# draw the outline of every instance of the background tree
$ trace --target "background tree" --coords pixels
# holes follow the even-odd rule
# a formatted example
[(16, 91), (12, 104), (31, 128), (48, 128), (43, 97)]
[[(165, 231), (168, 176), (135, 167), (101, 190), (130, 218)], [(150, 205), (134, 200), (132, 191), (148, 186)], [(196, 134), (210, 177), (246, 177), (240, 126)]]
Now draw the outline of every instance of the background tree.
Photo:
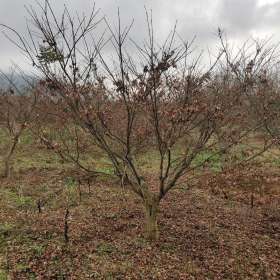
[[(21, 136), (28, 127), (35, 117), (33, 113), (36, 105), (37, 100), (37, 96), (36, 92), (27, 88), (20, 88), (13, 79), (13, 75), (10, 76), (3, 73), (2, 74), (8, 82), (9, 86), (10, 85), (8, 89), (2, 89), (0, 92), (0, 125), (1, 129), (8, 137), (7, 149), (4, 151), (2, 156), (4, 165), (4, 177), (10, 177), (12, 169), (12, 159)], [(31, 83), (26, 77), (25, 80)]]
[(263, 139), (263, 147), (256, 153), (252, 156), (254, 157), (266, 151), (276, 143), (279, 136), (277, 125), (279, 117), (278, 115), (279, 85), (278, 69), (279, 59), (279, 48), (278, 44), (273, 44), (270, 39), (257, 41), (253, 39), (247, 41), (234, 53), (231, 47), (225, 36), (221, 30), (218, 31), (221, 47), (225, 54), (225, 58), (223, 62), (223, 68), (228, 70), (226, 72), (230, 74), (235, 84), (242, 96), (240, 100), (243, 104), (243, 110), (247, 111), (248, 118), (244, 120), (248, 126), (258, 126), (257, 132), (259, 139)]

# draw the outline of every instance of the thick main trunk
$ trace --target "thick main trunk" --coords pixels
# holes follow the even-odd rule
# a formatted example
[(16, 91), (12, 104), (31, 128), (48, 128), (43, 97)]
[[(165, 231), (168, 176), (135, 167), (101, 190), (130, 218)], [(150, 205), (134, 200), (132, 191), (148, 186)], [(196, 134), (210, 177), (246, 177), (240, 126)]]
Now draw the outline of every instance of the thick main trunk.
[(145, 230), (146, 238), (150, 240), (157, 240), (159, 237), (159, 231), (157, 221), (157, 216), (159, 207), (159, 203), (157, 199), (153, 197), (151, 197), (144, 201), (145, 219), (146, 224), (145, 226)]

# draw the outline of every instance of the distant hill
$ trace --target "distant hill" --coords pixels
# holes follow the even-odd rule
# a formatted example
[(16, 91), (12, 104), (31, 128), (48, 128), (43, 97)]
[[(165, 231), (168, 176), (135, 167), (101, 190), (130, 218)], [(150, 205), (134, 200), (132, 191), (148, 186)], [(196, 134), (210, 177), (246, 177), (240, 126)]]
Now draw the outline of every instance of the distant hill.
[[(27, 84), (26, 83), (26, 82), (21, 75), (17, 74), (12, 74), (14, 75), (9, 74), (5, 74), (9, 77), (12, 77), (12, 79), (16, 86), (21, 87)], [(0, 73), (0, 88), (4, 89), (10, 87), (10, 84), (8, 80)]]

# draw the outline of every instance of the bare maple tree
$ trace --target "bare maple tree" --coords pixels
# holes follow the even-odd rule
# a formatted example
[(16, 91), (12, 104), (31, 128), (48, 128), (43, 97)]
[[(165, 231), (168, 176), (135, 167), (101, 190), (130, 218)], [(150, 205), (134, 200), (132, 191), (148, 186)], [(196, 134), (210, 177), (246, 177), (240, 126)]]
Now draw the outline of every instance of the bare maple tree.
[(4, 177), (10, 177), (13, 167), (13, 156), (16, 150), (18, 144), (23, 133), (28, 127), (34, 118), (33, 114), (37, 100), (37, 94), (29, 88), (22, 88), (16, 84), (12, 76), (2, 73), (2, 74), (7, 81), (9, 85), (8, 89), (2, 89), (0, 92), (0, 126), (6, 136), (8, 140), (6, 152), (2, 155), (3, 159), (4, 167)]
[[(194, 170), (204, 166), (215, 155), (221, 152), (216, 136), (218, 129), (225, 139), (222, 149), (224, 154), (256, 128), (240, 126), (238, 132), (234, 129), (227, 130), (228, 126), (236, 124), (236, 111), (240, 119), (244, 117), (239, 109), (240, 103), (240, 88), (226, 80), (225, 86), (216, 77), (218, 63), (226, 53), (224, 49), (219, 53), (209, 67), (204, 67), (200, 56), (194, 57), (192, 43), (185, 42), (177, 35), (176, 27), (170, 33), (164, 43), (160, 45), (155, 38), (152, 17), (146, 11), (148, 38), (142, 45), (129, 38), (132, 25), (122, 28), (119, 14), (116, 31), (106, 20), (102, 21), (109, 32), (109, 41), (102, 34), (97, 40), (92, 31), (101, 23), (95, 10), (87, 17), (72, 17), (66, 7), (61, 17), (56, 16), (47, 0), (39, 17), (32, 8), (28, 9), (37, 33), (29, 32), (31, 44), (13, 29), (6, 27), (18, 37), (18, 45), (44, 77), (45, 86), (52, 92), (45, 97), (61, 101), (60, 110), (67, 110), (67, 116), (88, 135), (93, 142), (107, 157), (113, 166), (115, 175), (119, 177), (121, 183), (131, 189), (142, 201), (146, 219), (146, 234), (149, 239), (157, 239), (159, 234), (157, 222), (161, 200), (177, 185), (188, 181), (188, 175)], [(141, 165), (141, 156), (149, 151), (156, 155), (155, 172), (149, 175)], [(112, 47), (115, 55), (113, 61), (111, 54), (107, 56), (103, 49), (104, 45)], [(202, 154), (210, 154), (198, 163), (197, 157)]]
[(224, 72), (230, 73), (235, 85), (240, 93), (243, 111), (247, 111), (247, 117), (244, 121), (249, 125), (258, 127), (257, 132), (263, 139), (263, 146), (260, 151), (254, 154), (253, 157), (261, 154), (279, 141), (279, 130), (278, 126), (279, 114), (278, 106), (279, 102), (279, 78), (278, 74), (279, 66), (279, 45), (271, 43), (271, 39), (261, 40), (248, 40), (234, 53), (223, 32), (219, 29), (219, 38), (221, 47), (225, 54), (225, 58), (223, 62)]

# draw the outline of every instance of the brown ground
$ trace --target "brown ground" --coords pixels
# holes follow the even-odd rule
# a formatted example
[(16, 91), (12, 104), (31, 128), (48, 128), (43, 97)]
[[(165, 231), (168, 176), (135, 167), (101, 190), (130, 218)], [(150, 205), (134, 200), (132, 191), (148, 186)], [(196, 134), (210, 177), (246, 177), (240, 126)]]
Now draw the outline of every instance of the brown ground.
[[(52, 170), (30, 170), (10, 181), (2, 180), (0, 202), (0, 279), (217, 279), (280, 279), (280, 218), (279, 179), (276, 172), (262, 176), (262, 191), (251, 189), (243, 179), (242, 172), (226, 176), (229, 186), (222, 185), (221, 181), (208, 175), (194, 182), (189, 189), (179, 188), (171, 192), (162, 203), (159, 218), (161, 234), (158, 242), (150, 243), (145, 240), (143, 233), (143, 213), (138, 199), (128, 192), (120, 192), (118, 186), (106, 181), (93, 183), (89, 194), (87, 185), (82, 186), (81, 203), (77, 189), (71, 189), (71, 184), (64, 178), (70, 175)], [(63, 234), (66, 199), (70, 205), (69, 234), (70, 242), (65, 244)], [(36, 203), (40, 198), (44, 205), (41, 215), (38, 211)], [(69, 191), (64, 184), (69, 185)]]

